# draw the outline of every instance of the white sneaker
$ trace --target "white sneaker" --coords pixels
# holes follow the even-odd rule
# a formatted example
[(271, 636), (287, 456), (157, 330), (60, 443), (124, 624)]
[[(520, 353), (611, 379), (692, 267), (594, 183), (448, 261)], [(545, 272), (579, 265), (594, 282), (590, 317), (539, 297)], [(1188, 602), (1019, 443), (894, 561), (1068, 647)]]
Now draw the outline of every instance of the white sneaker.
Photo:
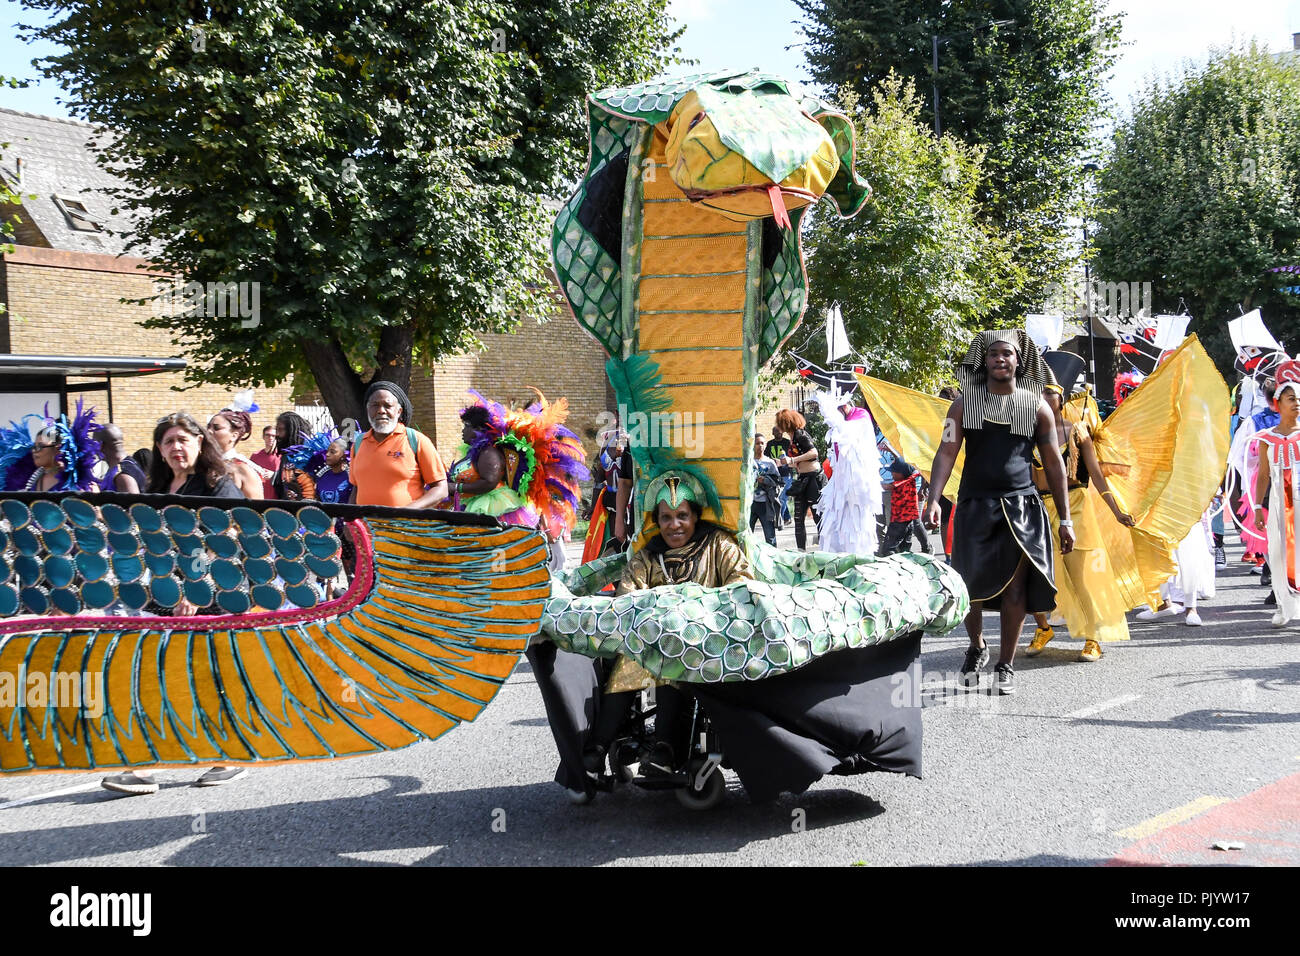
[(1202, 626), (1202, 620), (1201, 618), (1195, 609), (1189, 609), (1185, 619), (1185, 624), (1189, 626)]
[(1289, 621), (1289, 619), (1280, 611), (1274, 613), (1271, 619), (1272, 626), (1280, 628), (1286, 626)]
[(1183, 613), (1184, 607), (1179, 604), (1169, 603), (1165, 608), (1155, 611), (1148, 609), (1138, 612), (1136, 619), (1142, 621), (1152, 621), (1172, 616)]

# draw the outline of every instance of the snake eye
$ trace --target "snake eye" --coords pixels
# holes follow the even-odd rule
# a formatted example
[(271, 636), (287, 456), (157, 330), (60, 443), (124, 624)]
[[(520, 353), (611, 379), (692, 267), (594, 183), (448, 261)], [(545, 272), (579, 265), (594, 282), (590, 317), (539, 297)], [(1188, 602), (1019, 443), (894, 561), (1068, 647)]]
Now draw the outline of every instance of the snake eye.
[(695, 128), (705, 117), (705, 112), (700, 112), (694, 116), (688, 125), (688, 131)]

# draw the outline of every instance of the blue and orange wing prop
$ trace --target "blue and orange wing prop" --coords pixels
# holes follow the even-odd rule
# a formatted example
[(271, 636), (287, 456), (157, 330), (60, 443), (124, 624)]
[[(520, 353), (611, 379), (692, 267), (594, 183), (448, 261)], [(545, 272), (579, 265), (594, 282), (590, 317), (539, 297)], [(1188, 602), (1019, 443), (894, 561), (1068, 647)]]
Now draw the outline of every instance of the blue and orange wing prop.
[[(326, 759), (375, 753), (434, 738), (479, 714), (507, 680), (539, 625), (550, 589), (547, 544), (540, 533), (477, 516), (285, 502), (249, 502), (228, 510), (230, 501), (116, 495), (72, 496), (12, 494), (1, 499), (5, 560), (0, 565), (0, 771), (71, 770), (175, 764), (231, 764)], [(320, 584), (341, 569), (335, 519), (346, 518), (356, 552), (355, 573), (341, 595)], [(190, 617), (167, 616), (182, 598), (218, 613)], [(157, 616), (106, 614), (148, 606)]]

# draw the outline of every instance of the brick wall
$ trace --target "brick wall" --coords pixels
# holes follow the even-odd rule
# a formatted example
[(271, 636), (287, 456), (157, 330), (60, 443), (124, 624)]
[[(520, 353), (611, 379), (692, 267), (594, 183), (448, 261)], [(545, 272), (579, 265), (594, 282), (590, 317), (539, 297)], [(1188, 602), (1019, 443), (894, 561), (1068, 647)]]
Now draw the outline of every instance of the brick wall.
[(596, 416), (612, 406), (604, 369), (606, 352), (565, 310), (556, 312), (544, 323), (526, 319), (516, 333), (483, 335), (485, 351), (449, 358), (431, 370), (417, 369), (413, 372), (410, 392), (417, 426), (433, 437), (442, 456), (449, 464), (460, 442), (461, 424), (457, 414), (470, 400), (467, 389), (474, 388), (487, 397), (505, 404), (525, 405), (536, 399), (529, 386), (537, 388), (550, 400), (567, 397), (570, 409), (567, 425), (581, 437), (590, 454), (596, 450), (591, 431), (597, 427)]
[[(139, 260), (92, 254), (21, 248), (0, 262), (8, 312), (0, 321), (8, 321), (10, 353), (21, 354), (98, 356), (184, 357), (183, 351), (172, 343), (166, 330), (143, 328), (136, 323), (150, 315), (149, 307), (119, 302), (122, 297), (139, 297), (152, 293), (152, 281), (138, 270)], [(227, 404), (236, 389), (208, 384), (180, 393), (173, 388), (184, 384), (181, 372), (113, 379), (114, 420), (124, 429), (128, 451), (149, 444), (157, 418), (183, 408), (202, 420)], [(239, 447), (247, 454), (261, 447), (260, 429), (273, 422), (275, 413), (293, 406), (290, 382), (271, 389), (257, 389), (256, 400), (263, 411), (254, 414), (255, 435)], [(100, 420), (107, 420), (107, 405), (104, 391), (84, 392), (87, 403), (95, 406)], [(69, 402), (75, 404), (77, 395), (69, 388)], [(86, 379), (69, 379), (70, 384)]]

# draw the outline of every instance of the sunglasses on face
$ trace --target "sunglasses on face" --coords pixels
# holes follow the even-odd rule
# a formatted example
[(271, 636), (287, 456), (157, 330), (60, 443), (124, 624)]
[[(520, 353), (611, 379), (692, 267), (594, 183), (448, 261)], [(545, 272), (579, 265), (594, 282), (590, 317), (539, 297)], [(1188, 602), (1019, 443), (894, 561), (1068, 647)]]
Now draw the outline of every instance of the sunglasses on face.
[(59, 446), (55, 444), (33, 444), (32, 448), (35, 451), (40, 451), (57, 448)]

